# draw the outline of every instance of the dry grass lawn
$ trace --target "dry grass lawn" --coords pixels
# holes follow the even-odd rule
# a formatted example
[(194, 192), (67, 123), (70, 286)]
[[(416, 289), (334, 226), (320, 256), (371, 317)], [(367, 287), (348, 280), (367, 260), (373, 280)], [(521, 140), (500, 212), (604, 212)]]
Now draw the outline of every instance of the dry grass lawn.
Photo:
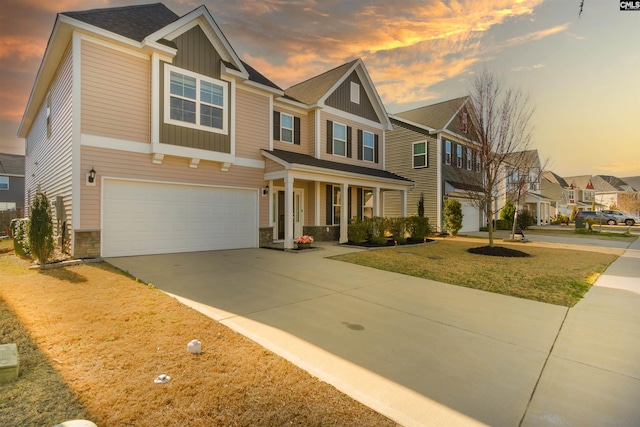
[[(246, 338), (154, 289), (137, 282), (104, 264), (93, 266), (84, 265), (44, 271), (27, 270), (29, 263), (9, 253), (0, 254), (0, 313), (1, 343), (17, 342), (22, 362), (19, 380), (0, 386), (0, 423), (3, 427), (33, 425), (51, 426), (71, 418), (88, 418), (100, 426), (246, 426), (301, 425), (308, 426), (341, 425), (395, 425), (391, 421)], [(187, 352), (187, 343), (195, 338), (203, 342), (203, 353), (195, 356)], [(172, 379), (164, 384), (155, 384), (154, 379), (161, 374), (168, 374)]]
[(467, 249), (484, 245), (474, 241), (458, 241), (454, 239), (445, 239), (433, 244), (416, 246), (406, 246), (390, 249), (351, 253), (335, 257), (336, 259), (361, 265), (471, 288), (554, 304), (572, 307), (581, 299), (600, 274), (616, 259), (617, 255), (586, 251), (547, 248), (525, 245), (509, 246), (532, 255), (525, 258), (513, 258), (491, 257), (468, 253)]

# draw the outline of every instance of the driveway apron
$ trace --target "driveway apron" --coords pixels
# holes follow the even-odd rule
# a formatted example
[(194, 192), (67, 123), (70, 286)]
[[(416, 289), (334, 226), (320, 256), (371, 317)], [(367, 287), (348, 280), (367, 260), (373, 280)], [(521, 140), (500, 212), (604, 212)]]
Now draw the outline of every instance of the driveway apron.
[[(490, 425), (495, 426), (556, 425), (555, 420), (569, 421), (568, 425), (577, 425), (566, 412), (575, 415), (581, 403), (576, 396), (568, 408), (553, 400), (572, 390), (565, 390), (582, 370), (592, 367), (601, 375), (614, 375), (626, 389), (638, 395), (638, 342), (627, 356), (636, 358), (617, 361), (618, 371), (609, 369), (611, 361), (597, 351), (575, 350), (575, 335), (581, 333), (594, 340), (584, 321), (594, 312), (610, 323), (594, 320), (600, 335), (608, 336), (606, 325), (621, 325), (610, 318), (621, 310), (601, 308), (608, 305), (616, 307), (618, 299), (609, 295), (593, 296), (593, 291), (573, 309), (469, 289), (350, 264), (325, 258), (352, 250), (330, 244), (320, 244), (322, 250), (294, 253), (263, 249), (253, 249), (113, 258), (109, 262), (252, 339), (349, 395), (403, 425)], [(628, 300), (625, 306), (629, 316), (638, 316), (638, 300)], [(629, 418), (634, 416), (627, 404), (621, 402), (612, 409), (627, 411)], [(629, 293), (638, 297), (638, 292), (598, 286), (604, 291)], [(594, 374), (585, 379), (585, 386), (602, 379)], [(552, 402), (557, 405), (552, 415), (546, 410)], [(601, 358), (603, 366), (588, 366)], [(628, 326), (623, 331), (638, 337)], [(632, 277), (630, 287), (636, 286)]]

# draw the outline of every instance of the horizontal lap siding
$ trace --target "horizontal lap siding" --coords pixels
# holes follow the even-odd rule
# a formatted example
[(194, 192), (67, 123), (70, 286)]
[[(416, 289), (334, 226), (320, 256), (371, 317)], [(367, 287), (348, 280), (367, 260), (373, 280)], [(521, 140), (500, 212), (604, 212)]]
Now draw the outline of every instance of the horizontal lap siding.
[[(382, 169), (383, 153), (383, 131), (364, 124), (326, 113), (322, 113), (320, 127), (320, 153), (322, 159), (342, 163), (362, 166), (377, 169)], [(327, 129), (327, 120), (340, 123), (344, 125), (352, 127), (352, 157), (340, 156), (327, 153), (326, 147)], [(359, 160), (357, 153), (358, 149), (357, 136), (357, 129), (365, 130), (378, 135), (379, 141), (379, 162), (377, 163)]]
[(246, 158), (262, 160), (262, 156), (260, 150), (269, 148), (270, 133), (269, 121), (270, 117), (269, 102), (269, 98), (261, 95), (238, 88), (236, 92), (237, 107), (236, 116), (236, 156)]
[[(263, 169), (236, 166), (232, 165), (228, 172), (221, 172), (219, 163), (215, 162), (201, 161), (198, 168), (189, 168), (189, 159), (166, 155), (161, 165), (153, 164), (149, 155), (101, 148), (82, 146), (82, 170), (88, 170), (93, 166), (98, 174), (97, 185), (93, 187), (82, 185), (82, 198), (83, 202), (81, 213), (83, 228), (100, 228), (100, 201), (101, 177), (134, 179), (185, 184), (195, 184), (260, 189), (264, 187), (264, 173)], [(261, 227), (268, 227), (268, 197), (259, 197), (259, 204), (260, 214), (259, 221)]]
[(140, 142), (150, 142), (150, 64), (148, 60), (84, 40), (82, 46), (82, 133)]
[(46, 123), (46, 97), (42, 104), (26, 139), (25, 182), (25, 196), (32, 198), (25, 203), (31, 203), (39, 184), (51, 202), (55, 201), (56, 196), (62, 196), (65, 208), (66, 221), (69, 227), (73, 226), (77, 228), (79, 224), (73, 224), (71, 205), (72, 181), (72, 51), (69, 47), (63, 58), (50, 87), (51, 101), (51, 136), (47, 138)]
[[(415, 189), (407, 193), (407, 215), (417, 215), (417, 206), (421, 193), (424, 195), (425, 215), (433, 226), (437, 220), (437, 141), (422, 134), (399, 126), (394, 125), (393, 130), (386, 132), (386, 169), (414, 181)], [(413, 169), (413, 143), (426, 141), (428, 146), (428, 168)], [(384, 205), (384, 211), (386, 216), (400, 216), (400, 192), (385, 192)]]
[(279, 105), (274, 106), (274, 111), (276, 111), (289, 114), (300, 119), (300, 144), (298, 145), (293, 143), (285, 142), (274, 139), (274, 148), (302, 154), (310, 154), (310, 150), (309, 145), (310, 145), (309, 132), (309, 118), (307, 114), (301, 114), (299, 111), (290, 109)]

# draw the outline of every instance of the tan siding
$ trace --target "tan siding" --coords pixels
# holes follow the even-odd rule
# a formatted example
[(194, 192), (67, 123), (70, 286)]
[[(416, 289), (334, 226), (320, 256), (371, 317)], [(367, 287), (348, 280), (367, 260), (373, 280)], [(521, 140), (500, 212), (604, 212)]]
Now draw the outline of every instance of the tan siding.
[(269, 119), (270, 112), (269, 107), (269, 98), (255, 93), (246, 91), (238, 88), (236, 92), (237, 109), (236, 114), (236, 156), (247, 158), (262, 160), (261, 149), (268, 149), (270, 136)]
[(284, 167), (278, 163), (270, 159), (266, 159), (265, 162), (265, 168), (264, 172), (267, 173), (273, 172), (280, 171), (284, 169)]
[[(393, 130), (386, 132), (386, 169), (414, 181), (416, 185), (414, 190), (407, 193), (407, 216), (417, 215), (417, 206), (421, 193), (424, 195), (425, 209), (425, 216), (430, 219), (430, 223), (433, 227), (437, 220), (437, 141), (422, 134), (394, 125)], [(428, 168), (413, 169), (412, 158), (413, 142), (428, 142)], [(400, 193), (396, 191), (389, 191), (384, 193), (384, 216), (400, 216)]]
[(279, 105), (274, 107), (274, 111), (283, 112), (291, 115), (300, 118), (300, 145), (298, 145), (291, 143), (274, 140), (274, 148), (303, 154), (309, 154), (309, 118), (307, 114), (301, 114), (299, 111), (290, 109)]
[[(229, 186), (230, 187), (262, 189), (265, 185), (263, 169), (232, 166), (227, 173), (220, 170), (220, 164), (216, 162), (201, 161), (198, 168), (189, 168), (189, 159), (166, 155), (161, 165), (153, 164), (149, 155), (108, 149), (82, 146), (82, 170), (88, 170), (93, 166), (98, 173), (98, 181), (95, 187), (82, 186), (82, 193), (83, 203), (81, 213), (83, 228), (100, 228), (100, 201), (101, 177), (136, 179), (176, 183)], [(268, 199), (260, 196), (259, 201), (260, 215), (259, 219), (260, 227), (268, 227)]]
[[(382, 169), (383, 157), (383, 142), (382, 131), (371, 126), (364, 125), (360, 123), (337, 116), (322, 112), (320, 123), (320, 155), (322, 159), (326, 160), (355, 165), (363, 166), (375, 169)], [(326, 147), (327, 129), (327, 119), (336, 122), (352, 127), (352, 157), (350, 158), (327, 153)], [(357, 129), (367, 130), (379, 136), (379, 162), (377, 163), (360, 160), (357, 157)]]
[(309, 141), (307, 154), (315, 157), (315, 153), (316, 137), (315, 135), (316, 131), (316, 122), (315, 120), (316, 114), (321, 114), (317, 110), (311, 111), (308, 115), (308, 135)]
[(69, 230), (78, 226), (73, 221), (71, 207), (72, 171), (72, 51), (69, 47), (63, 58), (50, 87), (51, 99), (51, 136), (47, 138), (46, 125), (46, 97), (43, 102), (26, 139), (25, 180), (25, 197), (31, 196), (31, 200), (26, 200), (26, 204), (30, 203), (38, 187), (45, 192), (51, 201), (55, 201), (56, 196), (62, 196), (65, 208), (65, 217)]
[(150, 64), (148, 60), (84, 40), (82, 40), (82, 98), (82, 133), (141, 142), (150, 142)]

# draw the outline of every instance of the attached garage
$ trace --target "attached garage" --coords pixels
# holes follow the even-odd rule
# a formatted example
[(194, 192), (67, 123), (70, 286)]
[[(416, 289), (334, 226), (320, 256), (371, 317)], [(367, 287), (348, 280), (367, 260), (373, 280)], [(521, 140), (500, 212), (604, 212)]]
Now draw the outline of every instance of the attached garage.
[(479, 210), (471, 203), (467, 201), (463, 200), (459, 200), (461, 204), (463, 217), (463, 221), (462, 228), (459, 232), (466, 232), (479, 231), (480, 217)]
[(103, 184), (102, 201), (102, 257), (109, 257), (229, 249), (258, 247), (258, 190), (249, 189), (171, 184), (151, 182), (105, 179)]

